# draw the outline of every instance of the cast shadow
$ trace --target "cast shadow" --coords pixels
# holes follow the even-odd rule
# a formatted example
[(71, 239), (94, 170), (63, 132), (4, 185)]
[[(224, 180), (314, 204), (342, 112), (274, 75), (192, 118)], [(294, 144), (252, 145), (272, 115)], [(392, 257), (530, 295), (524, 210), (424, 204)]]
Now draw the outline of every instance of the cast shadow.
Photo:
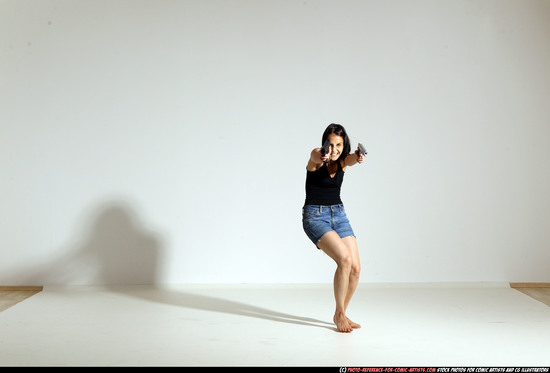
[(184, 308), (256, 318), (271, 321), (299, 325), (326, 328), (333, 331), (338, 331), (334, 324), (319, 320), (276, 311), (240, 302), (207, 295), (165, 288), (158, 286), (151, 287), (137, 287), (133, 288), (123, 287), (111, 287), (110, 290), (123, 295), (158, 303), (171, 305)]
[(99, 285), (122, 284), (156, 284), (158, 280), (158, 272), (159, 259), (162, 255), (162, 241), (159, 235), (151, 230), (147, 229), (134, 210), (129, 204), (123, 201), (112, 201), (103, 204), (88, 218), (80, 237), (73, 241), (63, 252), (47, 262), (23, 269), (19, 269), (14, 276), (19, 283), (49, 285), (83, 285), (90, 284)]
[[(81, 239), (76, 240), (65, 253), (43, 264), (18, 272), (23, 273), (24, 283), (49, 285), (82, 284), (102, 285), (108, 290), (123, 295), (163, 304), (173, 305), (184, 308), (258, 318), (271, 321), (326, 328), (336, 330), (334, 324), (314, 319), (283, 313), (244, 303), (216, 297), (170, 289), (159, 285), (162, 274), (159, 265), (162, 261), (164, 253), (162, 236), (148, 227), (128, 202), (116, 200), (101, 204), (86, 222)], [(126, 286), (128, 285), (150, 285), (148, 286)]]

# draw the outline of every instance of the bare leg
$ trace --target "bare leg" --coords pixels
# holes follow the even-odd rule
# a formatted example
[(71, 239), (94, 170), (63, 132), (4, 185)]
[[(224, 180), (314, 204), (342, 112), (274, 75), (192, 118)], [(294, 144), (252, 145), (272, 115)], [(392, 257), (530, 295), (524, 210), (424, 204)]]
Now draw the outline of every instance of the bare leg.
[(334, 277), (334, 293), (336, 304), (335, 314), (333, 319), (339, 331), (344, 332), (351, 332), (353, 328), (345, 313), (347, 304), (358, 283), (352, 284), (353, 288), (350, 295), (350, 277), (352, 269), (353, 260), (353, 256), (350, 249), (338, 235), (336, 232), (332, 231), (326, 233), (318, 243), (318, 247), (336, 262), (337, 268)]
[[(360, 262), (358, 249), (356, 239), (354, 236), (346, 236), (342, 240), (346, 246), (347, 246), (352, 257), (352, 265), (349, 278), (348, 288), (345, 300), (345, 309), (347, 312), (347, 308), (356, 289), (359, 281), (360, 269)], [(347, 318), (353, 329), (361, 328), (361, 325), (356, 323)]]

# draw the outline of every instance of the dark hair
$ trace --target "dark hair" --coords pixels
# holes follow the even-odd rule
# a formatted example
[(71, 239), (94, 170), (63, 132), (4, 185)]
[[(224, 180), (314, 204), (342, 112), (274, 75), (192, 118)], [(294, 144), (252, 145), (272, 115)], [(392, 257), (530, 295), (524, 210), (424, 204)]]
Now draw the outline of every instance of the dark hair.
[(343, 150), (340, 159), (343, 160), (350, 154), (351, 148), (350, 141), (345, 129), (342, 125), (338, 124), (332, 123), (326, 129), (323, 134), (321, 144), (324, 144), (330, 134), (334, 134), (343, 138), (344, 142)]

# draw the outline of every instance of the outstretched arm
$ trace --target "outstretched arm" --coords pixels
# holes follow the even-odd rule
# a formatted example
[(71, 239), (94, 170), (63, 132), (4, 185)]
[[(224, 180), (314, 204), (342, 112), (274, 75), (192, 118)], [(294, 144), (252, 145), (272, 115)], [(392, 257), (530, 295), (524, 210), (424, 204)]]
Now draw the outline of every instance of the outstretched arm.
[(328, 158), (328, 154), (327, 154), (323, 156), (321, 153), (321, 148), (315, 148), (317, 149), (313, 149), (310, 155), (310, 158), (308, 162), (307, 169), (310, 171), (314, 171), (321, 167), (323, 164)]
[(359, 150), (355, 150), (357, 151), (353, 153), (348, 155), (345, 160), (345, 166), (352, 166), (358, 163), (363, 163), (365, 159), (365, 158), (364, 154), (360, 153)]

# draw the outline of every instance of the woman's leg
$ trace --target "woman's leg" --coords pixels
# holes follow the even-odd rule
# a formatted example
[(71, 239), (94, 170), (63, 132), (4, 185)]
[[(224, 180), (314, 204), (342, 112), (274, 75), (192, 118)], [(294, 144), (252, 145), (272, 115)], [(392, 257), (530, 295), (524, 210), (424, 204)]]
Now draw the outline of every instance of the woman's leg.
[[(353, 255), (352, 251), (339, 236), (335, 231), (328, 231), (316, 245), (337, 263), (337, 268), (334, 277), (334, 292), (336, 304), (336, 308), (334, 317), (334, 321), (339, 331), (344, 332), (349, 332), (353, 330), (350, 322), (345, 315), (347, 305), (346, 300), (349, 304), (348, 296), (350, 288), (350, 277), (352, 269), (353, 259)], [(354, 288), (358, 284), (355, 283)]]
[[(342, 240), (349, 250), (352, 258), (352, 262), (347, 293), (344, 304), (346, 310), (357, 287), (359, 280), (360, 273), (361, 269), (358, 248), (356, 238), (353, 236), (346, 236)], [(358, 328), (362, 327), (359, 324), (355, 323), (348, 319), (351, 324), (352, 328)]]

